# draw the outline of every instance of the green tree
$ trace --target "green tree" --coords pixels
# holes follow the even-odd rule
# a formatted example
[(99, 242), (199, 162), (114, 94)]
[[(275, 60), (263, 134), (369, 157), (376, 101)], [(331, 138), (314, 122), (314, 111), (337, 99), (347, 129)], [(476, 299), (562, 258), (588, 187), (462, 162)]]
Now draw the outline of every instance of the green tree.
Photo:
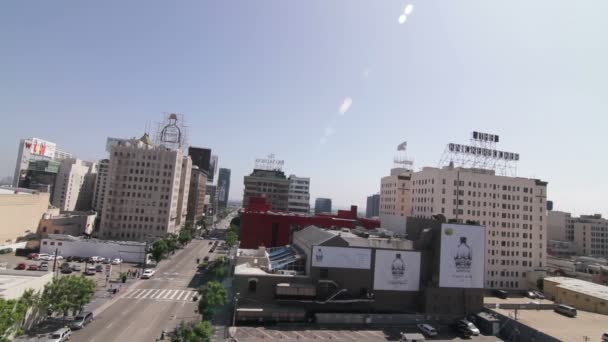
[(24, 320), (28, 308), (24, 300), (6, 300), (0, 297), (0, 341), (3, 342), (12, 340), (9, 337), (15, 333), (19, 332)]
[(152, 244), (151, 251), (152, 259), (157, 263), (161, 261), (165, 256), (169, 249), (165, 240), (157, 240)]
[(226, 304), (227, 298), (227, 292), (220, 282), (212, 281), (198, 289), (201, 296), (198, 305), (198, 309), (200, 314), (204, 317), (211, 318), (218, 307)]
[(241, 220), (240, 216), (236, 216), (231, 220), (230, 225), (230, 226), (234, 225), (240, 227)]
[(84, 305), (90, 302), (95, 291), (95, 281), (81, 276), (68, 276), (64, 277), (56, 278), (50, 283), (46, 284), (41, 299), (42, 306), (53, 313), (59, 313), (66, 317), (71, 311), (74, 315), (83, 309)]
[(171, 233), (167, 234), (167, 235), (164, 240), (166, 244), (168, 252), (172, 252), (176, 250), (177, 249), (178, 237), (176, 234)]
[(226, 238), (226, 242), (225, 242), (227, 247), (232, 247), (236, 245), (238, 241), (238, 234), (231, 230), (227, 232)]
[(180, 232), (178, 239), (179, 243), (183, 245), (184, 245), (190, 241), (192, 240), (192, 234), (190, 230), (186, 229), (182, 229)]
[(183, 342), (210, 342), (213, 336), (213, 332), (212, 325), (207, 321), (202, 321), (195, 324), (194, 322), (186, 323), (182, 321), (176, 331), (175, 340)]

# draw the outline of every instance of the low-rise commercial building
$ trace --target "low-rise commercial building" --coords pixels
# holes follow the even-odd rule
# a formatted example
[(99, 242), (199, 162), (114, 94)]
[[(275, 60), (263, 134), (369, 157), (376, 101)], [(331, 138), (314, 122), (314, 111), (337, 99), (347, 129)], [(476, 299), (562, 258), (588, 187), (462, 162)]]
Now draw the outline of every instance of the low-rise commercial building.
[(87, 212), (66, 212), (60, 213), (50, 210), (44, 214), (39, 224), (38, 233), (42, 238), (46, 238), (50, 234), (63, 234), (75, 236), (88, 235), (92, 234), (97, 213), (93, 211)]
[(47, 283), (51, 282), (53, 278), (53, 273), (44, 271), (22, 271), (6, 270), (4, 271), (0, 271), (0, 298), (7, 300), (18, 299), (24, 294), (26, 290), (30, 289), (36, 292), (42, 291)]
[(544, 279), (544, 292), (548, 294), (556, 303), (571, 305), (580, 310), (608, 315), (608, 286), (601, 285), (582, 280), (565, 277), (548, 277)]
[(7, 187), (0, 187), (0, 245), (15, 243), (18, 238), (36, 232), (40, 220), (49, 207), (49, 193), (44, 193), (23, 189), (18, 189)]
[(237, 308), (237, 320), (293, 320), (292, 313), (286, 313), (276, 308), (296, 307), (306, 312), (306, 318), (318, 313), (421, 313), (461, 317), (466, 314), (480, 312), (483, 307), (485, 228), (480, 226), (444, 224), (433, 220), (419, 220), (417, 225), (409, 225), (408, 234), (412, 240), (359, 236), (347, 231), (326, 230), (313, 226), (294, 232), (292, 245), (275, 248), (239, 249), (237, 253), (233, 287), (238, 296), (238, 306), (247, 309), (241, 312)]
[(119, 241), (77, 238), (69, 235), (53, 234), (49, 234), (48, 238), (42, 239), (40, 247), (40, 253), (54, 254), (57, 249), (57, 254), (65, 257), (70, 256), (86, 257), (99, 256), (107, 258), (121, 258), (124, 262), (143, 263), (145, 259), (146, 246), (146, 242), (130, 241)]

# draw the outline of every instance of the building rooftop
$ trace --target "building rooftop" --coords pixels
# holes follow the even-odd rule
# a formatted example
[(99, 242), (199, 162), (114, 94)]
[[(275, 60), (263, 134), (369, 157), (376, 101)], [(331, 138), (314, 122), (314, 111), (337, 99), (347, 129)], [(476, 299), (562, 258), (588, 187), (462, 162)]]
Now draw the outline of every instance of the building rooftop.
[(0, 195), (11, 195), (15, 194), (22, 195), (29, 195), (38, 193), (38, 191), (24, 188), (16, 188), (8, 186), (0, 186)]
[(66, 241), (78, 241), (85, 240), (90, 243), (112, 243), (126, 245), (134, 245), (145, 246), (147, 242), (133, 241), (111, 240), (88, 239), (84, 239), (80, 237), (75, 237), (71, 235), (63, 234), (48, 234), (48, 239)]
[(550, 281), (558, 283), (558, 287), (566, 289), (598, 298), (605, 300), (608, 300), (608, 286), (606, 286), (578, 279), (566, 277), (548, 277), (543, 279)]
[(30, 271), (26, 272), (20, 271), (6, 270), (4, 271), (0, 271), (0, 298), (3, 297), (3, 292), (11, 288), (15, 287), (19, 287), (27, 283), (40, 277), (44, 276), (50, 272), (44, 271)]

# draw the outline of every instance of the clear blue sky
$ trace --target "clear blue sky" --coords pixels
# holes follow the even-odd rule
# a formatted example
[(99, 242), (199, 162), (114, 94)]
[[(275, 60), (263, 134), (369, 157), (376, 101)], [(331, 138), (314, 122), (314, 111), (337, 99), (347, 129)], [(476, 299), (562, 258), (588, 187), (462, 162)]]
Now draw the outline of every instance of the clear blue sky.
[[(519, 176), (545, 179), (557, 209), (583, 213), (607, 213), (606, 136), (608, 125), (608, 1), (593, 1), (359, 1), (149, 1), (141, 1), (75, 1), (5, 2), (0, 5), (0, 176), (13, 174), (19, 138), (34, 136), (47, 139), (85, 159), (103, 158), (106, 136), (129, 137), (141, 135), (146, 124), (158, 121), (165, 111), (185, 114), (193, 145), (211, 147), (219, 156), (220, 166), (233, 169), (230, 198), (242, 197), (242, 177), (253, 168), (254, 159), (272, 152), (285, 161), (285, 172), (312, 177), (311, 197), (331, 197), (338, 206), (357, 204), (364, 206), (366, 196), (378, 191), (381, 176), (388, 174), (396, 145), (406, 139), (417, 167), (437, 165), (447, 142), (467, 142), (472, 129), (501, 134), (501, 149), (520, 153)], [(415, 6), (404, 24), (397, 22), (407, 3)], [(338, 110), (347, 97), (353, 101), (343, 116)]]

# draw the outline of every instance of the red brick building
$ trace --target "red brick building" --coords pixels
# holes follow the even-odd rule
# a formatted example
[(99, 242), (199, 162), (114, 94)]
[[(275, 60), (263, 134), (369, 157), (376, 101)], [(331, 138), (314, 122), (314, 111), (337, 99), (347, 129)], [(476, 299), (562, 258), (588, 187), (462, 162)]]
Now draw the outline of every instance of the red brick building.
[(269, 206), (264, 198), (251, 198), (248, 207), (244, 209), (241, 215), (241, 240), (240, 247), (250, 249), (256, 248), (260, 246), (271, 247), (283, 246), (291, 243), (292, 232), (306, 227), (312, 225), (319, 227), (331, 229), (350, 228), (354, 228), (360, 226), (370, 229), (380, 227), (380, 221), (364, 218), (357, 218), (357, 206), (351, 206), (351, 210), (339, 210), (337, 215), (320, 215), (316, 216), (302, 215), (284, 212), (271, 211)]

